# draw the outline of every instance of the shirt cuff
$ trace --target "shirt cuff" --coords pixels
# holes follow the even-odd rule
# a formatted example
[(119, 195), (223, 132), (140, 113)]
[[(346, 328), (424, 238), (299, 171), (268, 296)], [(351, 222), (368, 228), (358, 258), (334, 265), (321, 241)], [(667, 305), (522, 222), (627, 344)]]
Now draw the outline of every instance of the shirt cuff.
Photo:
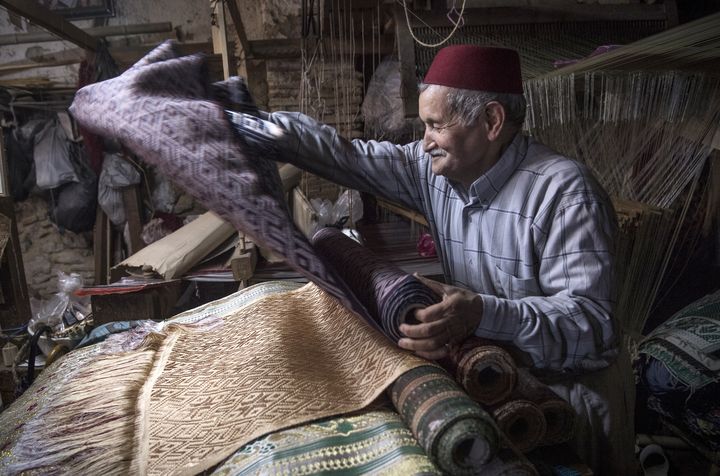
[(475, 335), (479, 337), (501, 340), (513, 341), (520, 327), (518, 318), (516, 313), (508, 312), (508, 300), (489, 295), (479, 294), (482, 300), (483, 306), (483, 314), (479, 324), (476, 329)]

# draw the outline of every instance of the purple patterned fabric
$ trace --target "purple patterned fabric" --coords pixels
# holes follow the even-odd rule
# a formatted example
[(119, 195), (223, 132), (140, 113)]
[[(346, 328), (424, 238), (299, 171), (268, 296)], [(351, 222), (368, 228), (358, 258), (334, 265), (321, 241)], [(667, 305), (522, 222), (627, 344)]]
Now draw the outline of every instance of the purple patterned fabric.
[(385, 261), (347, 236), (336, 228), (323, 228), (311, 238), (315, 249), (332, 263), (343, 280), (354, 290), (359, 300), (368, 310), (371, 316), (391, 339), (397, 342), (402, 336), (398, 327), (404, 322), (410, 322), (414, 319), (413, 310), (423, 308), (439, 302), (438, 297), (419, 280), (403, 271), (391, 263)]
[(348, 287), (316, 252), (305, 237), (294, 225), (285, 202), (276, 164), (261, 157), (253, 157), (239, 138), (226, 116), (225, 108), (244, 102), (244, 96), (236, 90), (241, 84), (237, 79), (212, 85), (202, 80), (207, 77), (205, 58), (201, 55), (177, 57), (172, 42), (166, 42), (155, 49), (119, 77), (84, 87), (77, 92), (70, 111), (79, 123), (100, 135), (117, 140), (147, 162), (155, 166), (203, 204), (263, 246), (284, 257), (288, 264), (375, 326), (367, 311)]

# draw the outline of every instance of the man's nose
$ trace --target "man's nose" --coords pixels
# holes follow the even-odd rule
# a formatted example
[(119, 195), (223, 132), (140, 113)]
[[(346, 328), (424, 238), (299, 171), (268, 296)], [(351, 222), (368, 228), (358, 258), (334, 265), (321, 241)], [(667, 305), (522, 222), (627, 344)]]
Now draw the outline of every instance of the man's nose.
[(429, 152), (437, 146), (430, 132), (426, 129), (423, 138), (423, 146), (425, 153)]

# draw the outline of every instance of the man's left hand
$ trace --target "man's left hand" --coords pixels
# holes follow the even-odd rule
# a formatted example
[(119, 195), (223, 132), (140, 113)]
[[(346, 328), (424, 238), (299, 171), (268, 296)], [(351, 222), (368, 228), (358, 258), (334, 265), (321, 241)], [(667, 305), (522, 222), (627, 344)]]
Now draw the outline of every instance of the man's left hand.
[(448, 347), (452, 344), (461, 342), (472, 335), (480, 322), (483, 308), (482, 300), (478, 294), (458, 287), (447, 285), (415, 275), (424, 284), (442, 298), (442, 302), (415, 311), (415, 318), (420, 322), (416, 324), (401, 324), (400, 331), (406, 336), (397, 343), (401, 348), (413, 351), (418, 355), (433, 360), (440, 359), (448, 355)]

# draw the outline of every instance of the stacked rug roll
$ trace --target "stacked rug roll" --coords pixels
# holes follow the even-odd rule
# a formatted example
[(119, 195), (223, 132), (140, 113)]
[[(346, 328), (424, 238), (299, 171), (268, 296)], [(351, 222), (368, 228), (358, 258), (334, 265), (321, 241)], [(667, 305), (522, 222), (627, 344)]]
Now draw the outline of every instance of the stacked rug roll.
[(573, 408), (524, 368), (518, 368), (510, 355), (505, 350), (489, 341), (472, 337), (452, 349), (451, 353), (444, 365), (473, 399), (482, 404), (492, 415), (501, 431), (518, 451), (523, 453), (528, 452), (539, 446), (553, 445), (565, 442), (572, 438), (575, 414)]
[(489, 341), (476, 337), (470, 337), (458, 346), (453, 347), (445, 366), (454, 376), (458, 383), (463, 386), (471, 397), (480, 403), (486, 405), (493, 405), (507, 399), (515, 386), (517, 379), (517, 370), (515, 362), (506, 351)]

